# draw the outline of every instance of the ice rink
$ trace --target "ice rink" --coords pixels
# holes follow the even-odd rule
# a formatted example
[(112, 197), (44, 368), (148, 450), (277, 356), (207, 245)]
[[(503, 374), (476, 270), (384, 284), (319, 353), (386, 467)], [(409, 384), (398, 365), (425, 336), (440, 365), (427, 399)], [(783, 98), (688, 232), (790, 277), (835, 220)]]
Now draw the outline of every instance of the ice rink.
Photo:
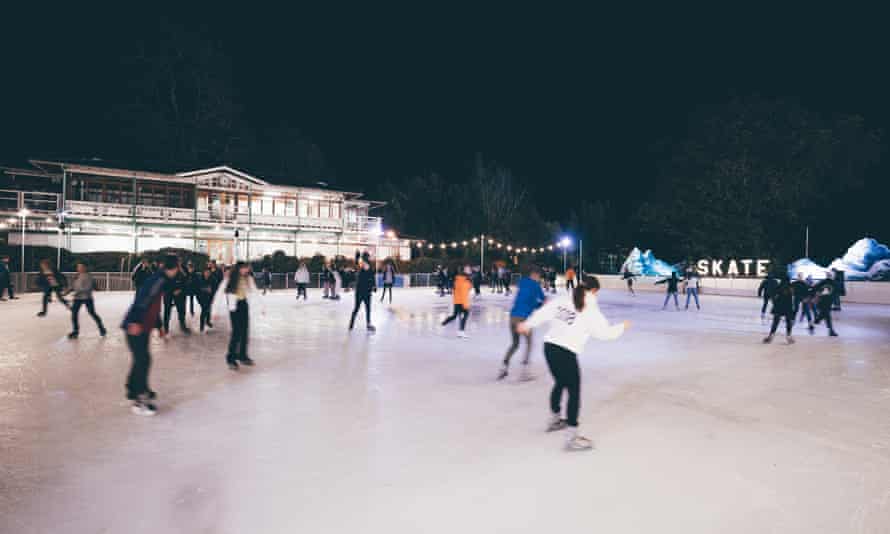
[(152, 419), (130, 414), (123, 394), (130, 357), (118, 324), (132, 295), (97, 293), (96, 308), (110, 329), (104, 340), (83, 310), (80, 340), (68, 341), (69, 316), (59, 304), (51, 304), (48, 317), (37, 319), (38, 296), (0, 303), (0, 532), (11, 533), (543, 533), (888, 533), (890, 522), (890, 307), (849, 305), (835, 317), (839, 338), (797, 330), (797, 345), (760, 344), (766, 329), (759, 316), (759, 299), (703, 296), (703, 311), (660, 311), (662, 294), (629, 295), (604, 289), (600, 301), (609, 321), (633, 320), (633, 328), (617, 342), (591, 342), (582, 356), (581, 430), (596, 443), (594, 452), (564, 452), (561, 433), (545, 434), (550, 380), (541, 352), (542, 332), (538, 331), (532, 365), (538, 380), (518, 382), (519, 353), (505, 382), (494, 381), (508, 340), (509, 298), (486, 292), (474, 302), (466, 341), (455, 338), (456, 326), (438, 327), (452, 303), (426, 289), (396, 290), (392, 307), (375, 304), (376, 335), (366, 335), (361, 317), (354, 332), (346, 333), (352, 294), (337, 302), (324, 301), (314, 289), (308, 303), (296, 303), (291, 292), (267, 295), (265, 317), (253, 310), (250, 352), (258, 366), (232, 373), (223, 363), (229, 319), (221, 317), (210, 334), (153, 338), (151, 386), (159, 393), (159, 414)]

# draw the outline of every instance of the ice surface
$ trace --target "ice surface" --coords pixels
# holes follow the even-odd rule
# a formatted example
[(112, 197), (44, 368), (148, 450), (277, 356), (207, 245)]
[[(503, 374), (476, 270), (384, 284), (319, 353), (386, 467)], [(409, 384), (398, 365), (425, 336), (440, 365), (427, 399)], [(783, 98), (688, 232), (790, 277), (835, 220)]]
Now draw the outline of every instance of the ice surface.
[(655, 258), (651, 250), (641, 252), (639, 248), (634, 247), (623, 264), (621, 271), (643, 276), (669, 276), (673, 272), (679, 272), (675, 267), (662, 260)]
[[(258, 367), (234, 373), (225, 368), (226, 319), (210, 335), (153, 340), (152, 386), (160, 394), (160, 414), (153, 419), (130, 415), (122, 396), (129, 357), (119, 330), (100, 340), (90, 319), (83, 314), (80, 340), (69, 342), (66, 311), (54, 303), (47, 318), (34, 318), (39, 302), (34, 295), (0, 305), (4, 336), (0, 358), (0, 532), (7, 533), (491, 533), (598, 532), (621, 533), (887, 533), (890, 513), (890, 308), (848, 304), (836, 317), (840, 339), (798, 332), (797, 345), (763, 345), (758, 299), (702, 295), (702, 312), (660, 311), (663, 295), (603, 291), (602, 308), (610, 320), (632, 319), (634, 327), (617, 342), (591, 342), (582, 356), (582, 431), (596, 442), (595, 452), (563, 453), (561, 435), (544, 433), (550, 379), (540, 349), (543, 333), (537, 331), (532, 366), (539, 380), (518, 382), (518, 364), (505, 384), (493, 381), (506, 346), (508, 298), (487, 293), (473, 304), (467, 342), (455, 338), (455, 326), (437, 327), (452, 305), (428, 290), (395, 290), (392, 309), (375, 304), (376, 335), (345, 331), (352, 299), (324, 302), (316, 289), (306, 304), (294, 302), (291, 292), (268, 295), (267, 317), (253, 316), (250, 352)], [(130, 295), (99, 293), (95, 306), (108, 325), (117, 325)]]

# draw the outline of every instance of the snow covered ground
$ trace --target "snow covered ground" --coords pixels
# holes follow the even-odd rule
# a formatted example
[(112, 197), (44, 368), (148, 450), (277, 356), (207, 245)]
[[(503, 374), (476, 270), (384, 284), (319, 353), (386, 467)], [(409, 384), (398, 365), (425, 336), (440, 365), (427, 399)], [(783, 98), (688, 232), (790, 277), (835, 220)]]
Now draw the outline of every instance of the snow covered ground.
[(798, 332), (797, 345), (764, 345), (758, 299), (704, 296), (702, 312), (660, 311), (662, 294), (629, 295), (613, 291), (602, 294), (603, 310), (611, 320), (632, 319), (634, 327), (618, 342), (591, 342), (582, 357), (582, 431), (596, 442), (596, 451), (564, 453), (561, 435), (544, 433), (550, 380), (541, 353), (539, 331), (533, 360), (536, 382), (494, 381), (506, 345), (508, 298), (487, 293), (473, 304), (468, 340), (455, 339), (456, 326), (438, 327), (451, 305), (427, 289), (397, 290), (393, 307), (375, 306), (376, 335), (346, 331), (351, 295), (339, 302), (323, 301), (315, 290), (307, 303), (295, 303), (291, 292), (268, 295), (266, 318), (254, 313), (250, 353), (259, 365), (234, 373), (223, 364), (228, 325), (223, 318), (210, 334), (153, 341), (152, 387), (160, 394), (160, 415), (149, 419), (130, 414), (122, 395), (130, 357), (118, 326), (130, 294), (97, 294), (97, 308), (111, 330), (103, 341), (84, 312), (79, 341), (67, 341), (68, 313), (54, 303), (47, 318), (36, 319), (37, 296), (0, 304), (0, 531), (12, 533), (491, 533), (496, 532), (887, 533), (890, 519), (890, 307), (848, 305), (836, 318), (840, 339)]

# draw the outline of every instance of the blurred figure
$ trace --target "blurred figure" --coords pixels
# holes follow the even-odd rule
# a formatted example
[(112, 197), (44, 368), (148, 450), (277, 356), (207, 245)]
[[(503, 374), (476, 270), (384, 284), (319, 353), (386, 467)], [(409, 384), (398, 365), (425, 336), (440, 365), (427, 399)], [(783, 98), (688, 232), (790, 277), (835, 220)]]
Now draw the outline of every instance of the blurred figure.
[(267, 291), (271, 290), (272, 284), (272, 276), (269, 267), (264, 266), (261, 273), (260, 277), (262, 289), (262, 294), (266, 295)]
[(567, 291), (572, 291), (575, 286), (575, 279), (576, 273), (573, 267), (570, 266), (565, 272), (565, 282)]
[(4, 301), (6, 300), (3, 296), (5, 290), (8, 295), (9, 299), (14, 300), (19, 298), (14, 296), (14, 287), (12, 281), (12, 274), (9, 266), (10, 260), (9, 256), (0, 257), (0, 301)]
[(774, 276), (767, 275), (762, 281), (758, 288), (757, 296), (762, 298), (761, 319), (765, 318), (767, 307), (772, 298), (775, 291), (778, 285), (778, 281)]
[(672, 295), (673, 297), (676, 309), (679, 310), (678, 299), (678, 287), (680, 280), (675, 271), (672, 271), (670, 277), (655, 282), (656, 285), (661, 284), (666, 284), (666, 296), (663, 305), (663, 310), (665, 310)]
[(73, 302), (71, 308), (72, 331), (68, 336), (69, 339), (77, 339), (79, 335), (79, 311), (82, 306), (86, 306), (87, 312), (94, 320), (98, 328), (101, 337), (105, 337), (106, 330), (101, 319), (95, 311), (93, 298), (92, 294), (95, 286), (95, 282), (84, 263), (80, 262), (76, 265), (77, 275), (72, 283), (73, 297)]
[(170, 333), (170, 322), (172, 307), (176, 307), (180, 330), (187, 335), (192, 334), (186, 323), (186, 311), (185, 307), (186, 301), (186, 295), (190, 282), (189, 278), (180, 266), (175, 274), (171, 282), (172, 286), (170, 292), (165, 292), (164, 299), (164, 303), (163, 326), (165, 335)]
[(248, 264), (239, 261), (231, 270), (227, 279), (220, 290), (221, 294), (220, 298), (224, 301), (230, 317), (231, 325), (231, 331), (226, 360), (228, 367), (233, 370), (238, 370), (239, 365), (253, 366), (254, 362), (247, 353), (249, 334), (249, 318), (251, 305), (259, 301), (254, 297), (259, 294)]
[[(507, 377), (510, 360), (520, 345), (520, 334), (516, 328), (524, 321), (537, 309), (543, 304), (546, 298), (540, 284), (541, 274), (539, 269), (532, 267), (527, 276), (520, 278), (517, 295), (510, 313), (509, 325), (512, 342), (505, 355), (501, 371), (498, 376), (498, 381)], [(528, 368), (532, 347), (532, 333), (530, 331), (522, 336), (526, 338), (526, 347), (525, 356), (522, 362), (523, 368), (521, 376), (521, 380), (528, 380), (532, 378)]]
[(211, 321), (213, 296), (216, 286), (213, 273), (208, 265), (197, 277), (193, 286), (200, 308), (200, 315), (199, 324), (200, 332), (204, 333), (205, 327), (211, 327)]
[(133, 271), (131, 278), (135, 289), (138, 290), (151, 275), (153, 271), (148, 259), (149, 258), (143, 257), (141, 261)]
[(40, 270), (38, 274), (37, 283), (43, 292), (42, 303), (42, 310), (36, 315), (43, 318), (47, 312), (47, 306), (51, 299), (51, 295), (54, 293), (60, 303), (69, 309), (69, 304), (63, 296), (63, 291), (68, 285), (67, 279), (52, 265), (48, 259), (44, 259), (39, 262)]
[(297, 286), (297, 294), (296, 299), (298, 300), (302, 296), (305, 302), (307, 298), (307, 287), (310, 282), (310, 274), (308, 268), (305, 263), (301, 263), (294, 276), (294, 279)]
[(349, 330), (353, 330), (356, 317), (361, 306), (364, 305), (366, 318), (366, 327), (368, 332), (373, 332), (377, 329), (371, 324), (371, 294), (376, 291), (376, 284), (374, 274), (371, 270), (369, 262), (362, 260), (360, 264), (360, 269), (358, 273), (355, 290), (355, 305), (351, 315)]
[(695, 271), (689, 270), (684, 279), (684, 284), (686, 299), (685, 309), (689, 310), (690, 298), (694, 298), (696, 308), (700, 310), (700, 306), (698, 294), (700, 289), (700, 279), (698, 275)]
[(391, 261), (387, 261), (382, 270), (383, 291), (381, 297), (380, 302), (383, 302), (385, 295), (386, 297), (387, 289), (389, 292), (389, 303), (392, 304), (392, 291), (397, 271), (393, 262)]
[(454, 282), (453, 297), (453, 302), (454, 306), (452, 315), (448, 317), (443, 321), (442, 326), (445, 326), (460, 316), (458, 338), (467, 338), (465, 331), (466, 322), (469, 314), (470, 305), (469, 300), (470, 290), (472, 285), (469, 277), (470, 273), (470, 266), (465, 266), (463, 272), (456, 273)]
[(793, 290), (786, 274), (781, 280), (773, 292), (772, 301), (772, 308), (771, 312), (773, 316), (772, 324), (768, 336), (764, 338), (763, 343), (771, 343), (780, 321), (784, 318), (786, 326), (786, 341), (789, 345), (794, 343), (792, 336), (792, 328), (794, 321), (793, 298)]

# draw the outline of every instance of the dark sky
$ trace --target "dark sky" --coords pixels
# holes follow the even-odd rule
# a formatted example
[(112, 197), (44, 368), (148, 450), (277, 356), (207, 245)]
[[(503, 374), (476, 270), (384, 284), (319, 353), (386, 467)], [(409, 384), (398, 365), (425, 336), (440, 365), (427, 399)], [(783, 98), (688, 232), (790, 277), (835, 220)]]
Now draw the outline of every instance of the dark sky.
[[(338, 11), (248, 9), (247, 2), (237, 11), (218, 4), (161, 14), (144, 11), (82, 11), (75, 8), (13, 8), (5, 12), (0, 35), (3, 80), (0, 89), (0, 162), (50, 154), (101, 157), (113, 161), (121, 150), (114, 132), (95, 127), (110, 95), (125, 89), (115, 65), (136, 38), (152, 39), (162, 16), (218, 39), (230, 60), (238, 101), (255, 129), (283, 122), (295, 126), (320, 147), (343, 187), (368, 190), (377, 181), (433, 170), (448, 176), (463, 176), (477, 151), (506, 165), (536, 188), (544, 215), (556, 214), (564, 204), (563, 186), (579, 180), (581, 196), (617, 199), (638, 197), (652, 182), (655, 163), (651, 150), (654, 140), (683, 134), (688, 116), (701, 106), (749, 93), (796, 98), (815, 111), (863, 114), (871, 127), (886, 129), (890, 115), (885, 34), (877, 13), (753, 11), (653, 11), (642, 8), (624, 13), (590, 10), (493, 8), (392, 10), (343, 8)], [(260, 161), (250, 171), (262, 174)]]

